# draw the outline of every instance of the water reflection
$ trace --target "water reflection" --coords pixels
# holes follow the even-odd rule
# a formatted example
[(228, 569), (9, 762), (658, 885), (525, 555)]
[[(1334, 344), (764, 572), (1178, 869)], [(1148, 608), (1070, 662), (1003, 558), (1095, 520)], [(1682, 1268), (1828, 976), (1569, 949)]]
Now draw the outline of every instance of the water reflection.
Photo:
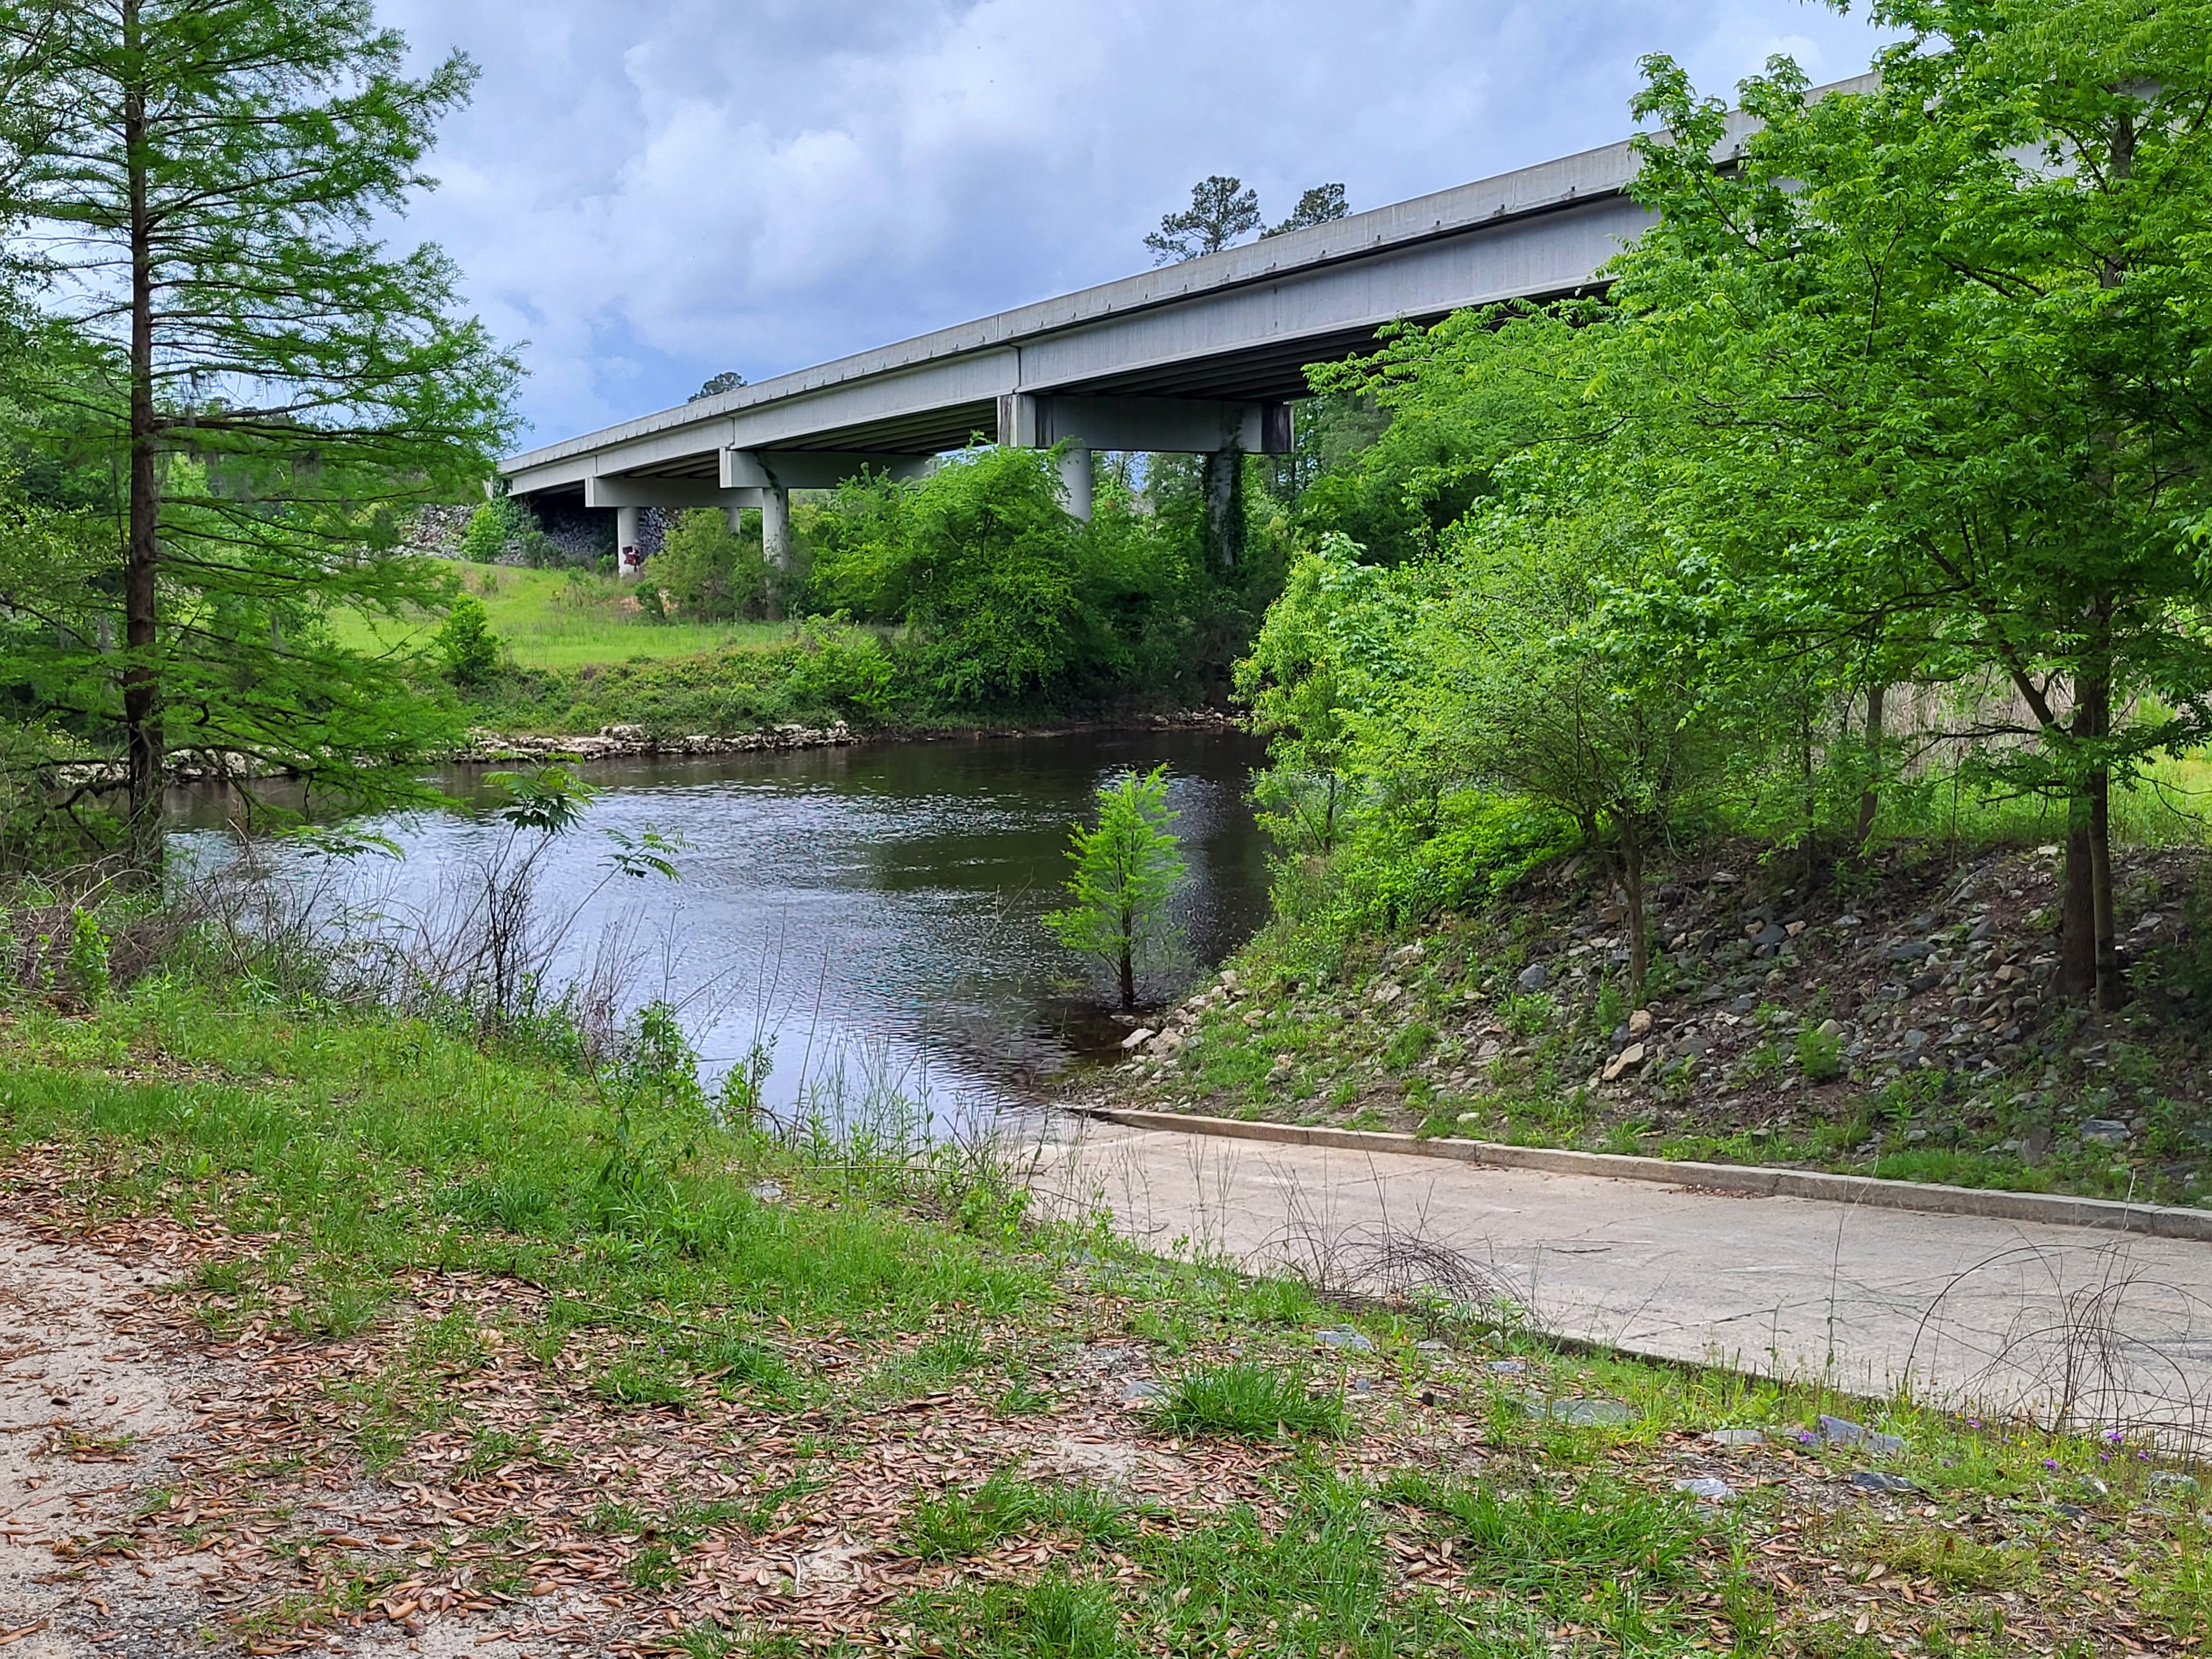
[[(629, 939), (635, 963), (633, 1000), (662, 996), (678, 1005), (710, 1065), (732, 1063), (757, 1039), (774, 1043), (769, 1100), (787, 1106), (805, 1076), (860, 1060), (909, 1067), (938, 1094), (995, 1104), (1023, 1099), (1084, 1054), (1109, 1050), (1127, 1029), (1108, 1019), (1097, 1000), (1106, 983), (1054, 946), (1038, 924), (1066, 872), (1065, 831), (1106, 775), (1166, 762), (1191, 880), (1178, 905), (1190, 959), (1146, 976), (1147, 996), (1169, 996), (1247, 939), (1265, 914), (1265, 848), (1243, 796), (1259, 745), (1237, 733), (1200, 732), (969, 739), (755, 756), (606, 763), (587, 774), (603, 790), (581, 830), (554, 847), (543, 866), (542, 902), (572, 920), (571, 970), (612, 928)], [(380, 824), (409, 854), (404, 864), (364, 860), (347, 872), (354, 898), (400, 909), (431, 902), (440, 881), (504, 829), (459, 811)], [(635, 836), (650, 828), (681, 838), (680, 882), (606, 880), (609, 829)], [(222, 801), (189, 794), (177, 803), (204, 853), (216, 850)], [(459, 799), (483, 799), (483, 775), (471, 769), (441, 780)]]

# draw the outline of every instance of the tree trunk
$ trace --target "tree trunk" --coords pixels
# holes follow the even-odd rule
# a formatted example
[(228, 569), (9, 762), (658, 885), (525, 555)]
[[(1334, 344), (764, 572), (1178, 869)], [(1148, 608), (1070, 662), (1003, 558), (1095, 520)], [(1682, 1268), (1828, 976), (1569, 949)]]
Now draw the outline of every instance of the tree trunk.
[(1628, 908), (1630, 1001), (1634, 1008), (1643, 1005), (1649, 960), (1647, 931), (1644, 899), (1644, 859), (1638, 829), (1631, 820), (1620, 825), (1622, 878)]
[(1869, 764), (1869, 778), (1860, 800), (1854, 841), (1856, 848), (1864, 848), (1879, 811), (1881, 800), (1881, 758), (1887, 685), (1876, 684), (1867, 689), (1867, 720), (1864, 741)]
[(2096, 994), (2096, 1006), (2108, 1011), (2120, 1008), (2126, 1000), (2118, 957), (2112, 874), (2109, 815), (2110, 772), (2100, 767), (2092, 777), (2090, 841)]
[(1136, 1005), (1136, 992), (1133, 969), (1133, 952), (1132, 944), (1125, 935), (1119, 957), (1119, 986), (1121, 1005), (1125, 1011), (1133, 1010)]
[[(130, 480), (123, 592), (128, 663), (122, 678), (131, 860), (143, 878), (159, 877), (163, 854), (161, 810), (166, 756), (158, 674), (156, 667), (159, 484), (154, 381), (152, 228), (148, 200), (145, 97), (143, 86), (134, 78), (123, 94), (131, 224)], [(123, 0), (122, 20), (126, 58), (136, 78), (141, 40), (141, 0)]]
[(2057, 989), (2069, 999), (2087, 1000), (2095, 988), (2095, 937), (2091, 817), (2091, 805), (2086, 793), (2070, 799), (2063, 875)]

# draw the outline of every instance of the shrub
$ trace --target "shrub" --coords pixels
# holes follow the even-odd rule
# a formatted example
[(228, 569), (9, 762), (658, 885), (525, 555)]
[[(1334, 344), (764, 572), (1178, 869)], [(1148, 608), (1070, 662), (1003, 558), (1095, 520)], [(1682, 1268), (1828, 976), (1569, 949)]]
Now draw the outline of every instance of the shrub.
[(757, 536), (741, 537), (731, 529), (725, 513), (712, 507), (685, 511), (669, 531), (647, 571), (651, 583), (671, 600), (682, 616), (703, 622), (760, 618), (768, 613), (770, 575)]
[(520, 538), (526, 530), (534, 528), (523, 505), (511, 497), (501, 496), (488, 501), (472, 514), (461, 538), (460, 550), (465, 558), (478, 563), (495, 563), (504, 556), (510, 543)]
[(501, 663), (501, 647), (482, 601), (471, 595), (464, 595), (456, 600), (436, 636), (436, 651), (447, 677), (458, 685), (477, 688), (497, 677)]
[(897, 666), (878, 635), (871, 630), (834, 620), (811, 623), (802, 633), (785, 660), (787, 665), (781, 690), (782, 701), (790, 709), (872, 719), (885, 718), (897, 702)]

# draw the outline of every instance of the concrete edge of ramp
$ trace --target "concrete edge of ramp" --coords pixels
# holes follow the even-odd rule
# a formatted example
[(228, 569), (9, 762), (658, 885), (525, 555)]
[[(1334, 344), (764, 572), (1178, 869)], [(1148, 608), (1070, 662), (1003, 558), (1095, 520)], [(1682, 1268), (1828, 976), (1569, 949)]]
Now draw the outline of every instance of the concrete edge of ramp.
[(2023, 1193), (1762, 1166), (1740, 1166), (1456, 1139), (1105, 1107), (1089, 1107), (1081, 1115), (1123, 1127), (1319, 1147), (1428, 1157), (1488, 1166), (1650, 1182), (1752, 1196), (1781, 1196), (1887, 1208), (2119, 1231), (2212, 1243), (2212, 1210), (2136, 1204), (2070, 1195)]

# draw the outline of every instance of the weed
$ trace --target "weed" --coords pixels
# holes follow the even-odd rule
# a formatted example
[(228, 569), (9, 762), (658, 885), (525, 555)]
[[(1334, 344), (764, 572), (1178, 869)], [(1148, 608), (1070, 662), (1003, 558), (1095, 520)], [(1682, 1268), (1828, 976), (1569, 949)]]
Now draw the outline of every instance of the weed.
[(1508, 994), (1500, 1000), (1498, 1012), (1505, 1025), (1516, 1035), (1524, 1037), (1538, 1036), (1549, 1030), (1557, 1019), (1559, 1010), (1553, 999), (1540, 992), (1521, 994)]
[(1152, 1416), (1158, 1431), (1179, 1435), (1216, 1435), (1249, 1438), (1264, 1438), (1308, 1433), (1339, 1438), (1349, 1431), (1350, 1421), (1340, 1401), (1310, 1394), (1302, 1376), (1249, 1361), (1196, 1368), (1182, 1375)]
[(1796, 1060), (1802, 1074), (1810, 1082), (1826, 1082), (1841, 1074), (1843, 1040), (1839, 1031), (1830, 1031), (1819, 1025), (1808, 1025), (1799, 1030), (1796, 1042)]
[(690, 1398), (688, 1381), (664, 1358), (632, 1356), (622, 1359), (601, 1372), (592, 1382), (592, 1392), (604, 1400), (624, 1405), (686, 1405)]
[(632, 1584), (645, 1589), (665, 1589), (682, 1576), (677, 1549), (670, 1543), (659, 1542), (642, 1545), (624, 1566), (624, 1576)]
[(799, 1380), (781, 1352), (753, 1339), (729, 1334), (688, 1337), (675, 1346), (676, 1354), (702, 1378), (714, 1382), (725, 1397), (744, 1389), (772, 1400), (789, 1401), (799, 1394)]
[(1419, 1063), (1433, 1048), (1437, 1034), (1434, 1026), (1421, 1021), (1413, 1021), (1400, 1028), (1385, 1048), (1383, 1056), (1386, 1064), (1397, 1070), (1405, 1070)]
[(1947, 1589), (1960, 1591), (1989, 1591), (2014, 1588), (2033, 1577), (2034, 1562), (2028, 1552), (1995, 1549), (1965, 1535), (1942, 1528), (1915, 1528), (1884, 1530), (1858, 1540), (1858, 1553), (1869, 1563), (1877, 1561), (1897, 1571), (1937, 1581)]

